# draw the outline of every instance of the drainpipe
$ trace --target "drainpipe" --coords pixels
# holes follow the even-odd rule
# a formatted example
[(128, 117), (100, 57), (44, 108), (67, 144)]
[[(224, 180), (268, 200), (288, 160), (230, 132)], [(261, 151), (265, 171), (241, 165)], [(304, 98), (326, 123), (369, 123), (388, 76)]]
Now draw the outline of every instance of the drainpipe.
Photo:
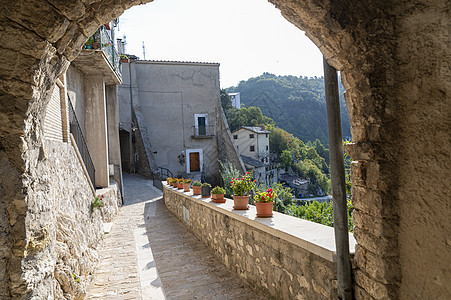
[(132, 79), (131, 64), (136, 61), (134, 59), (133, 61), (129, 61), (129, 78), (130, 84), (129, 88), (130, 96), (130, 102), (131, 122), (130, 143), (130, 152), (132, 160), (133, 166), (133, 174), (136, 174), (136, 149), (135, 145), (136, 139), (133, 118), (133, 94)]
[(347, 211), (347, 205), (345, 180), (342, 134), (337, 73), (336, 69), (329, 65), (326, 59), (323, 57), (325, 84), (326, 106), (327, 116), (330, 162), (333, 202), (334, 228), (336, 249), (337, 265), (338, 289), (338, 298), (344, 300), (352, 299), (351, 265), (349, 254), (349, 241)]

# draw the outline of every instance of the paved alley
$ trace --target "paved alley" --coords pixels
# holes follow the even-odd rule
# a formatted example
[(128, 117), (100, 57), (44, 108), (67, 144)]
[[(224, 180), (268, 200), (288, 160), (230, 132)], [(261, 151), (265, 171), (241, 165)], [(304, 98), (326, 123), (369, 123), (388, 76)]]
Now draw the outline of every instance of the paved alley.
[(152, 181), (136, 175), (124, 174), (125, 190), (125, 203), (114, 220), (113, 226), (110, 233), (106, 235), (102, 243), (100, 253), (100, 262), (93, 281), (88, 292), (88, 299), (257, 299), (261, 298), (240, 279), (225, 268), (210, 250), (203, 244), (175, 217), (166, 209), (162, 196), (162, 192), (153, 186)]

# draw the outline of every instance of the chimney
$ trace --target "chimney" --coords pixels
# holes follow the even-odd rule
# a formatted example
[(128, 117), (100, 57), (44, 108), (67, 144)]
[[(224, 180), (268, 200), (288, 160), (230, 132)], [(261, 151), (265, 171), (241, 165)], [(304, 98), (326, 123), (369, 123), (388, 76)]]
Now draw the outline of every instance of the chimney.
[(261, 127), (262, 130), (265, 130), (265, 124), (262, 124)]

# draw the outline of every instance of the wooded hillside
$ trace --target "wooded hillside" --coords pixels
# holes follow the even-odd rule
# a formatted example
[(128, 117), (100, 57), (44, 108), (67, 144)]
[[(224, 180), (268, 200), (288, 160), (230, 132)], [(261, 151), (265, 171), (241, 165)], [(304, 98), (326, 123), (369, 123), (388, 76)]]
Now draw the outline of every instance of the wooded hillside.
[[(241, 92), (241, 103), (247, 107), (254, 106), (259, 107), (264, 115), (269, 117), (274, 120), (279, 127), (299, 138), (305, 142), (319, 139), (324, 145), (328, 145), (327, 136), (327, 123), (325, 102), (324, 77), (312, 77), (278, 76), (269, 73), (265, 73), (260, 76), (241, 81), (236, 87), (232, 87), (226, 88), (227, 92)], [(340, 82), (339, 88), (340, 92), (341, 111), (343, 135), (344, 139), (350, 139), (350, 124), (343, 93), (344, 89)]]

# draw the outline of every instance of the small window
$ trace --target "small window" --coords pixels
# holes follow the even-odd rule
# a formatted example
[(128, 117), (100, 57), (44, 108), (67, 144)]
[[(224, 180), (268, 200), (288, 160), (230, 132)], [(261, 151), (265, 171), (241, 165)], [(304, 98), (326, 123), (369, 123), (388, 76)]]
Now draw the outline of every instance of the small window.
[(255, 152), (255, 146), (251, 145), (253, 146), (250, 146), (250, 150), (251, 152)]
[(269, 150), (269, 146), (267, 144), (266, 148), (267, 152)]
[(254, 138), (254, 134), (250, 134), (249, 137), (250, 138)]
[(268, 134), (266, 133), (265, 137), (266, 135), (266, 138), (268, 138)]
[(236, 139), (234, 140), (238, 139), (238, 136), (237, 135), (233, 135), (233, 139)]

